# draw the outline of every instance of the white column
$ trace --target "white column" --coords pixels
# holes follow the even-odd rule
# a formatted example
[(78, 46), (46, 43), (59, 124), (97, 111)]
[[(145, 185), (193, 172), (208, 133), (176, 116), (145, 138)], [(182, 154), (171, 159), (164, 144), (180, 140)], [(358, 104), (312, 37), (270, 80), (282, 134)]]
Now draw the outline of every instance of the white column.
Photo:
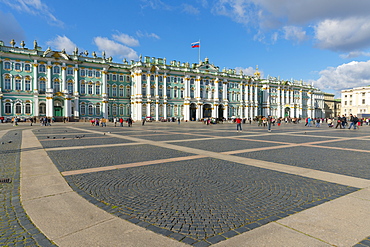
[(77, 119), (79, 118), (79, 110), (80, 112), (79, 103), (79, 96), (74, 96), (74, 118)]
[(103, 118), (107, 119), (108, 117), (108, 104), (109, 104), (107, 92), (107, 74), (108, 72), (104, 69), (101, 74), (102, 76), (102, 85), (101, 89), (102, 93), (102, 107), (101, 111), (102, 111)]
[(71, 97), (70, 95), (66, 95), (66, 97), (64, 103), (64, 117), (68, 117), (67, 118), (71, 116)]
[(226, 119), (228, 119), (229, 115), (228, 117), (228, 104), (227, 102), (224, 106), (223, 114)]
[(53, 117), (54, 112), (53, 111), (53, 99), (52, 95), (54, 94), (51, 93), (47, 93), (46, 96), (46, 116), (49, 117)]
[(159, 85), (158, 74), (156, 74), (155, 77), (155, 96), (156, 100), (155, 111), (155, 120), (158, 121), (159, 121)]
[(184, 79), (185, 86), (184, 99), (184, 120), (186, 121), (190, 121), (190, 78), (187, 74)]
[(195, 97), (197, 101), (200, 101), (201, 99), (200, 82), (200, 76), (197, 76), (195, 80)]
[(297, 117), (302, 117), (303, 110), (303, 106), (302, 93), (302, 89), (300, 89), (299, 94), (299, 116)]
[[(33, 102), (33, 115), (35, 116), (39, 116), (39, 100), (38, 95), (34, 95)], [(0, 115), (1, 117), (1, 113), (0, 111)], [(0, 110), (1, 112), (1, 108)]]
[(36, 93), (38, 92), (38, 65), (37, 60), (34, 60), (33, 69), (33, 92)]
[(61, 72), (61, 81), (60, 90), (61, 92), (65, 92), (66, 88), (67, 90), (66, 81), (66, 66), (64, 62), (61, 68), (62, 69)]
[(255, 105), (254, 110), (254, 115), (257, 116), (258, 114), (258, 86), (256, 83), (254, 86), (254, 107)]
[[(79, 77), (78, 73), (79, 69), (78, 69), (77, 65), (75, 65), (74, 72), (74, 77), (73, 92), (74, 95), (79, 95)], [(103, 87), (101, 83), (102, 88), (101, 86), (101, 91)]]
[(308, 116), (306, 117), (313, 117), (312, 114), (312, 93), (310, 90), (307, 94), (308, 96), (308, 100), (307, 109), (308, 107), (307, 112)]
[(46, 90), (51, 89), (52, 87), (52, 65), (51, 67), (50, 62), (48, 62), (47, 69), (47, 81)]

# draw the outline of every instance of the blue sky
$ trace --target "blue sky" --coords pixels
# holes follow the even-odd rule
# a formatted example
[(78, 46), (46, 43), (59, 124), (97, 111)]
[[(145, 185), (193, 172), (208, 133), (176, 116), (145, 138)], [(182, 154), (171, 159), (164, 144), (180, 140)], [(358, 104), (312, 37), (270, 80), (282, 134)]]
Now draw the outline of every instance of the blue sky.
[(198, 62), (198, 49), (189, 47), (192, 42), (201, 41), (201, 59), (208, 57), (210, 61), (221, 69), (226, 68), (241, 70), (246, 74), (253, 74), (257, 64), (263, 77), (272, 76), (287, 80), (302, 80), (338, 97), (340, 90), (356, 87), (370, 85), (370, 0), (349, 0), (232, 0), (124, 0), (120, 1), (106, 0), (75, 1), (67, 0), (60, 1), (32, 0), (0, 0), (0, 39), (7, 43), (14, 38), (18, 45), (23, 39), (27, 47), (32, 48), (35, 39), (44, 50), (49, 47), (54, 50), (66, 50), (69, 54), (77, 46), (80, 52), (87, 50), (90, 54), (94, 51), (100, 56), (103, 50), (116, 61), (138, 59), (140, 55), (154, 57), (166, 58), (168, 62), (172, 60), (193, 63)]

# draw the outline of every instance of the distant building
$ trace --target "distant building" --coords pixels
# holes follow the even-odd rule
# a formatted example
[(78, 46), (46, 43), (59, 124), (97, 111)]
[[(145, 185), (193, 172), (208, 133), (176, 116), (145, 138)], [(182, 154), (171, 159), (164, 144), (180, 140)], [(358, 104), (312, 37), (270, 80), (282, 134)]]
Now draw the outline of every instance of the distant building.
[(351, 89), (341, 91), (341, 114), (343, 115), (347, 115), (351, 114), (356, 115), (361, 118), (364, 117), (370, 117), (370, 86), (366, 86), (364, 87), (359, 87)]
[(324, 104), (325, 114), (325, 118), (333, 118), (337, 116), (341, 113), (340, 108), (341, 110), (340, 103), (341, 105), (341, 100), (339, 99), (334, 99), (334, 94), (324, 93)]
[(57, 121), (67, 117), (70, 121), (97, 118), (132, 117), (135, 121), (149, 116), (158, 121), (162, 119), (177, 118), (190, 121), (205, 118), (230, 118), (234, 117), (251, 118), (262, 115), (272, 115), (278, 117), (325, 117), (324, 92), (301, 81), (284, 81), (273, 77), (261, 78), (258, 67), (253, 75), (245, 75), (232, 69), (221, 70), (206, 59), (198, 64), (192, 64), (173, 61), (167, 64), (166, 59), (145, 57), (135, 61), (117, 63), (113, 62), (111, 57), (107, 58), (104, 52), (100, 58), (94, 51), (90, 57), (88, 52), (79, 52), (77, 47), (71, 55), (63, 51), (53, 51), (49, 48), (44, 51), (35, 42), (33, 48), (26, 48), (23, 41), (18, 48), (12, 39), (11, 46), (6, 46), (0, 40), (0, 116), (8, 118), (17, 116), (21, 118), (38, 117), (54, 117)]

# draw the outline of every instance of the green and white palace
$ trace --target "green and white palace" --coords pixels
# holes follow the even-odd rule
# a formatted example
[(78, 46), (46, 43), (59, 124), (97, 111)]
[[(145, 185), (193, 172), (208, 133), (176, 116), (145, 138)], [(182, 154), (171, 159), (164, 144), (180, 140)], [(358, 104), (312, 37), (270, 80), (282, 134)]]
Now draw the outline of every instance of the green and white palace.
[(300, 81), (284, 81), (274, 77), (261, 78), (258, 67), (253, 75), (245, 75), (232, 69), (222, 69), (212, 64), (207, 60), (192, 64), (176, 61), (167, 62), (164, 58), (140, 57), (138, 61), (124, 61), (120, 63), (113, 62), (112, 57), (106, 58), (104, 51), (100, 58), (94, 51), (90, 56), (87, 51), (80, 53), (77, 48), (70, 55), (64, 51), (42, 50), (35, 41), (32, 48), (27, 48), (23, 41), (17, 46), (13, 39), (8, 47), (0, 40), (0, 116), (5, 118), (54, 117), (57, 121), (66, 118), (70, 121), (78, 121), (95, 118), (126, 118), (130, 117), (134, 120), (150, 117), (157, 121), (174, 117), (187, 121), (198, 120), (204, 118), (230, 118), (235, 117), (248, 118), (271, 115), (278, 117), (324, 117), (324, 92)]

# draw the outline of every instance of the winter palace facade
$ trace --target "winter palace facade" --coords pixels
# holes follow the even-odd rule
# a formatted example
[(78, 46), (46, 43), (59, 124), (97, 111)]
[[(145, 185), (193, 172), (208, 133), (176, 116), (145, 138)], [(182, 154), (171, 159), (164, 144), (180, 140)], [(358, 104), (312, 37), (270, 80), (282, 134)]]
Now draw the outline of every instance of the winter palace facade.
[(77, 48), (71, 55), (64, 51), (42, 50), (35, 41), (32, 48), (26, 48), (23, 40), (19, 46), (12, 40), (8, 46), (0, 40), (0, 117), (11, 118), (16, 116), (20, 118), (39, 117), (53, 117), (59, 120), (67, 117), (71, 121), (79, 121), (84, 119), (99, 118), (130, 117), (134, 120), (140, 120), (145, 117), (150, 117), (157, 121), (174, 117), (189, 121), (205, 118), (231, 118), (235, 117), (248, 118), (271, 115), (278, 117), (324, 117), (324, 92), (300, 81), (284, 81), (273, 77), (261, 78), (258, 70), (252, 75), (245, 75), (232, 69), (221, 70), (206, 59), (198, 64), (182, 63), (178, 61), (167, 63), (165, 58), (142, 57), (137, 61), (124, 61), (120, 63), (113, 62), (111, 57), (106, 58), (104, 52), (100, 58), (94, 51), (90, 56), (87, 51), (80, 53)]

